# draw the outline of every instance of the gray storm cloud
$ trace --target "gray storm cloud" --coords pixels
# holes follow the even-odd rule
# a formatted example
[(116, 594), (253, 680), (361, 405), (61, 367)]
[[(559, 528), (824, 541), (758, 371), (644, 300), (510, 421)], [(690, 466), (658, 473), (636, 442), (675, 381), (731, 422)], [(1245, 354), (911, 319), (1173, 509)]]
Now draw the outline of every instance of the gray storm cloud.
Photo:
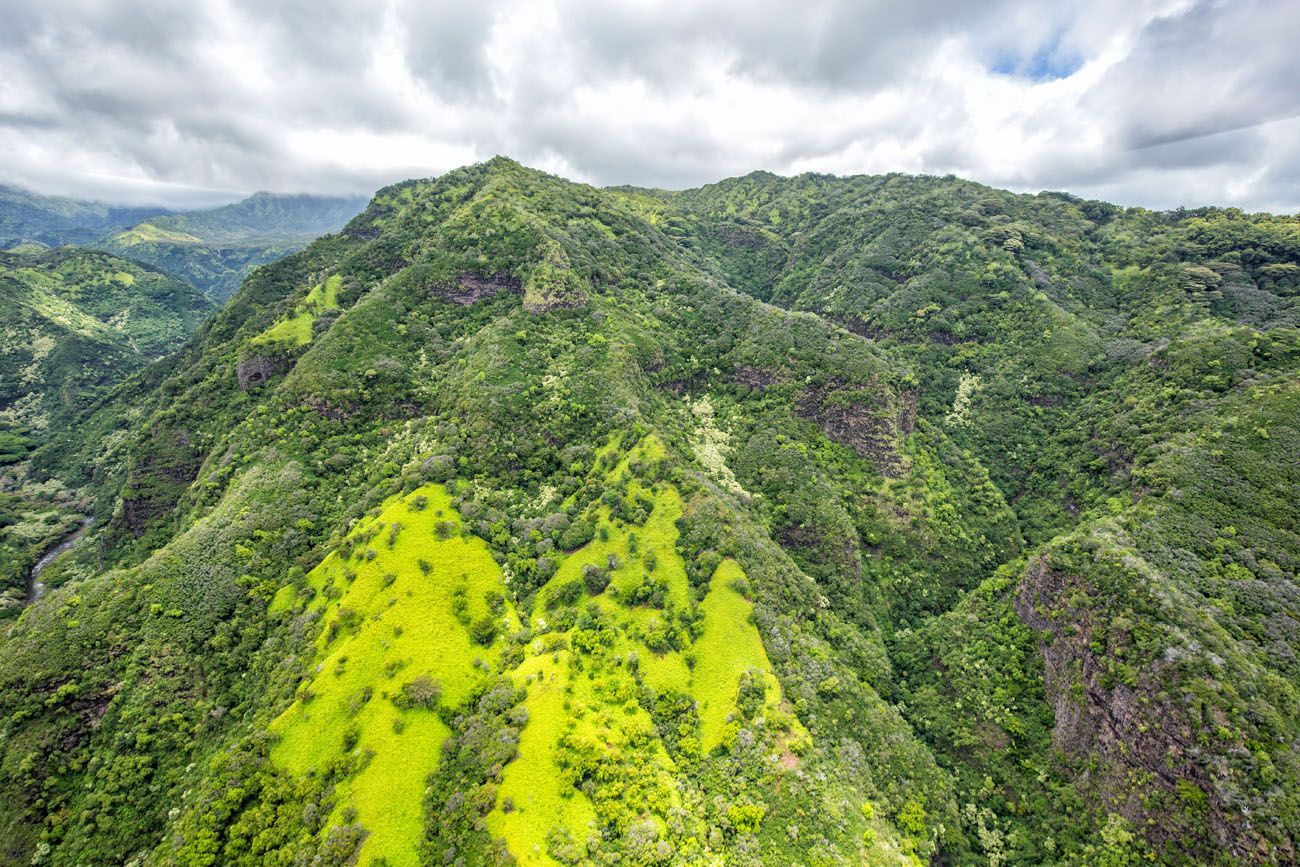
[(1288, 0), (1101, 0), (1044, 4), (1020, 0), (921, 0), (917, 3), (765, 0), (671, 3), (568, 0), (494, 2), (193, 0), (187, 3), (0, 0), (0, 181), (80, 197), (184, 205), (223, 201), (253, 189), (364, 193), (400, 178), (433, 174), (498, 153), (592, 183), (684, 187), (759, 168), (776, 171), (953, 173), (1018, 190), (1060, 189), (1153, 208), (1212, 203), (1290, 212), (1300, 210), (1300, 98), (1291, 58), (1300, 33), (1300, 6)]

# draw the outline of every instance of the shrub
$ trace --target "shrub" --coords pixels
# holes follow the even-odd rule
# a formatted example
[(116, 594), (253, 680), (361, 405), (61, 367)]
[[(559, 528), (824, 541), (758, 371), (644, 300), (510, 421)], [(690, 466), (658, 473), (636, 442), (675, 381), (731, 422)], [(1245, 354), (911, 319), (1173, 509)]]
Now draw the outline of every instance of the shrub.
[(488, 613), (471, 624), (470, 631), (471, 639), (482, 646), (490, 646), (496, 638), (498, 631), (497, 618)]
[(592, 564), (586, 564), (583, 568), (583, 581), (588, 591), (593, 595), (598, 595), (604, 592), (610, 581), (608, 569), (603, 569)]
[(421, 675), (403, 684), (399, 695), (393, 700), (396, 705), (404, 709), (422, 709), (431, 710), (436, 708), (441, 699), (442, 687), (438, 680), (428, 675)]
[(582, 598), (585, 580), (571, 579), (555, 587), (550, 593), (546, 601), (546, 610), (551, 611), (560, 607), (573, 605)]

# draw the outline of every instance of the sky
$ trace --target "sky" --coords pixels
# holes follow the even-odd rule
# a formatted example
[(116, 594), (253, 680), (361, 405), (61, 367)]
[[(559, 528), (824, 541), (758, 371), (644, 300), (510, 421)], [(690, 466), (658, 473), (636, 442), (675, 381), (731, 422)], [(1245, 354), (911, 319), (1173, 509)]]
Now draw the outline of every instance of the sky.
[(115, 202), (191, 207), (227, 202), (253, 191), (367, 194), (395, 180), (433, 175), (498, 154), (581, 182), (685, 188), (752, 171), (951, 174), (1018, 191), (1058, 190), (1151, 209), (1211, 204), (1300, 213), (1300, 3), (1295, 0), (749, 0), (482, 0), (460, 3), (420, 0), (0, 0), (0, 182), (45, 192)]

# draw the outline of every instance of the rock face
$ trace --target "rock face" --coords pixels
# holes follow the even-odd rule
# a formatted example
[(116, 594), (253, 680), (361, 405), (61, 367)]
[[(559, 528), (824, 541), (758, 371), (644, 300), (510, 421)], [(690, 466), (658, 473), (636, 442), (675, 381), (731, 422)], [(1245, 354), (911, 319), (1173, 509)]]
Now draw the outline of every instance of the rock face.
[(915, 425), (915, 396), (909, 406), (897, 407), (895, 401), (885, 388), (869, 389), (834, 381), (826, 386), (810, 387), (802, 390), (796, 398), (796, 412), (801, 417), (815, 422), (829, 439), (852, 448), (858, 455), (869, 458), (881, 474), (890, 477), (899, 477), (907, 469), (899, 449), (899, 440)]
[(1054, 569), (1048, 555), (1041, 555), (1028, 566), (1013, 604), (1020, 621), (1049, 637), (1041, 643), (1046, 694), (1054, 712), (1053, 747), (1090, 768), (1078, 777), (1082, 789), (1096, 804), (1146, 830), (1153, 843), (1174, 842), (1182, 831), (1160, 805), (1174, 803), (1200, 810), (1195, 819), (1221, 849), (1245, 860), (1267, 848), (1256, 831), (1230, 818), (1218, 784), (1232, 772), (1197, 743), (1186, 706), (1175, 698), (1167, 684), (1177, 681), (1170, 662), (1162, 660), (1141, 670), (1127, 683), (1108, 676), (1108, 658), (1115, 653), (1115, 629), (1106, 630), (1107, 613), (1076, 601), (1088, 598), (1086, 581)]
[(238, 363), (236, 370), (240, 389), (246, 391), (262, 384), (267, 380), (284, 370), (285, 363), (283, 359), (271, 356), (252, 356), (241, 359)]
[(732, 377), (732, 382), (744, 385), (755, 390), (763, 390), (777, 381), (777, 376), (772, 372), (748, 365), (743, 365), (736, 368)]
[(902, 404), (898, 414), (897, 423), (900, 434), (905, 435), (911, 434), (915, 430), (918, 398), (918, 392), (914, 390), (908, 390), (901, 395)]
[(457, 276), (455, 283), (451, 286), (443, 288), (440, 294), (457, 304), (463, 306), (469, 306), (484, 298), (489, 297), (503, 291), (519, 294), (523, 291), (522, 282), (508, 274), (481, 275), (469, 272), (463, 272)]
[(129, 468), (126, 482), (121, 493), (121, 513), (115, 517), (110, 528), (115, 532), (124, 528), (135, 538), (143, 536), (157, 520), (165, 516), (182, 496), (197, 475), (203, 458), (192, 442), (189, 432), (182, 428), (163, 426), (152, 431)]

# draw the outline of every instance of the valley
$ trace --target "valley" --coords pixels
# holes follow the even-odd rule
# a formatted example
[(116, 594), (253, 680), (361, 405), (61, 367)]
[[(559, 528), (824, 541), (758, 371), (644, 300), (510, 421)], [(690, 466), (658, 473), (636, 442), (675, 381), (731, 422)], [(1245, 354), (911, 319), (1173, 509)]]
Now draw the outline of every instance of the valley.
[[(752, 174), (681, 192), (578, 184), (500, 158), (382, 189), (333, 235), (224, 266), (214, 286), (239, 286), (219, 308), (193, 287), (124, 258), (145, 249), (165, 268), (184, 220), (159, 215), (115, 238), (112, 254), (77, 249), (5, 254), (4, 376), (0, 545), (15, 566), (0, 649), (0, 862), (61, 864), (1292, 864), (1300, 831), (1300, 529), (1300, 221), (1221, 208), (1156, 212), (1058, 194), (1019, 195), (951, 177)], [(92, 514), (81, 539), (41, 574), (48, 591), (24, 608), (22, 581), (37, 558)]]

